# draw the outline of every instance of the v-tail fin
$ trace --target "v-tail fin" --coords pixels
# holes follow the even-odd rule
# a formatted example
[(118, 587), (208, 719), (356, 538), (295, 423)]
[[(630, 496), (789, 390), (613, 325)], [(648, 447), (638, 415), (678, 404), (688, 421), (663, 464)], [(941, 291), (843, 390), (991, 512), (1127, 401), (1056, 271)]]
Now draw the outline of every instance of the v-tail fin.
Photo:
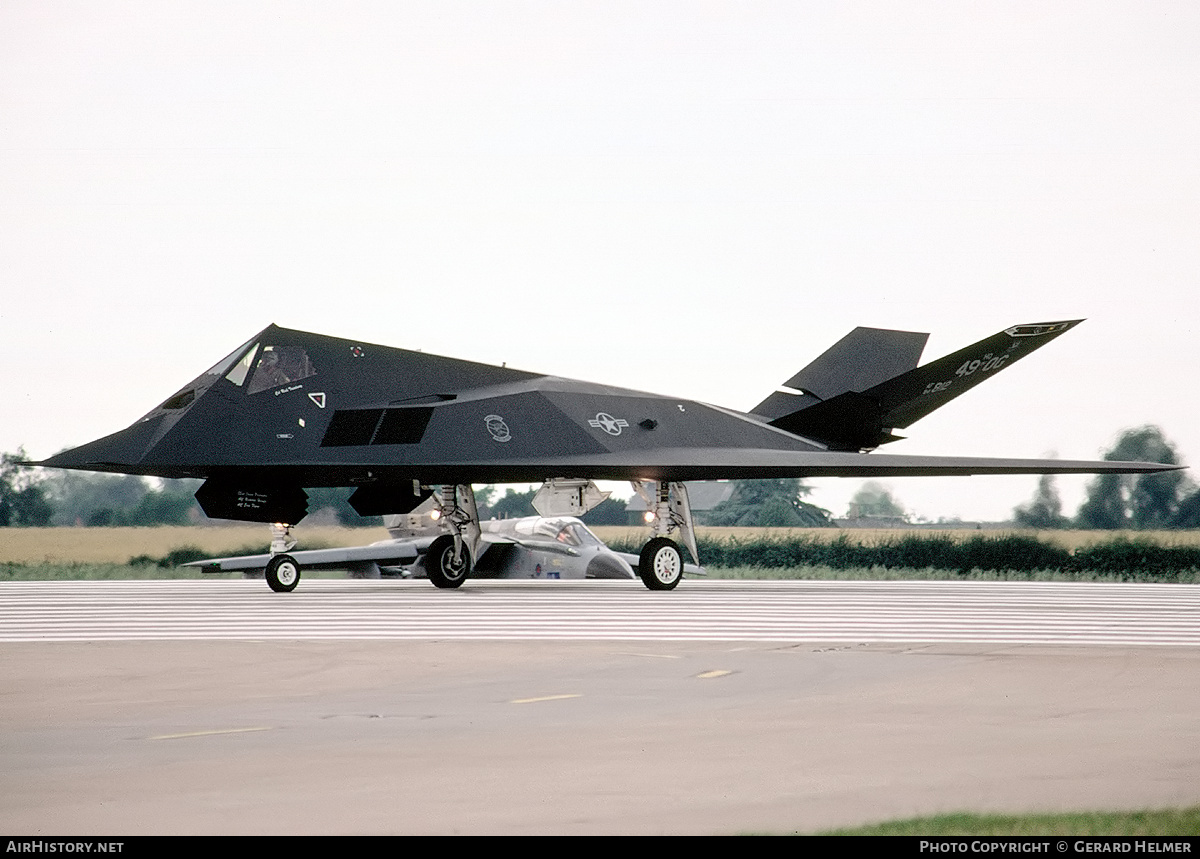
[[(801, 400), (791, 399), (792, 410), (779, 414), (786, 401), (770, 397), (754, 412), (769, 418), (770, 425), (825, 444), (832, 450), (863, 450), (899, 439), (891, 430), (908, 426), (1080, 323), (1082, 319), (1014, 326), (922, 367), (913, 366), (877, 381), (864, 369), (853, 368), (840, 378), (834, 370), (822, 368), (821, 380), (852, 379), (850, 386), (825, 395), (802, 384)], [(792, 378), (799, 379), (837, 349), (837, 345)], [(882, 364), (890, 370), (898, 364), (893, 354)], [(864, 386), (859, 379), (874, 382)], [(831, 384), (826, 391), (840, 386)], [(886, 332), (899, 335), (907, 332)], [(909, 335), (923, 338), (928, 335)]]
[(866, 390), (917, 367), (929, 334), (858, 326), (792, 377), (750, 412), (772, 421), (845, 392)]

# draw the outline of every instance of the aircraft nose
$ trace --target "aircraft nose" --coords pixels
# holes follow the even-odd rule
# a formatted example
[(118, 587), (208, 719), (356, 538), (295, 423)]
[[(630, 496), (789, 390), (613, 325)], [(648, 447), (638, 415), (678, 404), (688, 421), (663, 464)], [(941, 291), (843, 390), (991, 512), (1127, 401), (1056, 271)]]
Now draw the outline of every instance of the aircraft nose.
[(73, 469), (103, 471), (114, 470), (113, 466), (131, 466), (140, 463), (150, 446), (162, 418), (152, 418), (113, 434), (77, 447), (60, 452), (38, 464), (45, 466)]

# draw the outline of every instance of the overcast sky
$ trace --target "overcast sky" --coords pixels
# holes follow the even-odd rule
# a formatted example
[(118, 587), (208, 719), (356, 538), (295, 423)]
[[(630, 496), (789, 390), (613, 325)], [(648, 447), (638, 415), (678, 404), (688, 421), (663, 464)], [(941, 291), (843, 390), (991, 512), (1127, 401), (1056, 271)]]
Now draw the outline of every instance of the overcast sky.
[[(1196, 291), (1200, 269), (1200, 5), (1193, 2), (501, 2), (2, 2), (0, 6), (0, 449), (41, 457), (125, 427), (268, 323), (748, 408), (857, 324), (932, 332), (925, 358), (933, 359), (1013, 324), (1086, 317), (1088, 322), (910, 429), (889, 453), (1097, 458), (1123, 428), (1158, 423), (1189, 462), (1200, 456)], [(1036, 477), (889, 480), (900, 501), (923, 517), (1004, 518), (1033, 492)], [(840, 514), (861, 480), (820, 480), (812, 500)], [(1088, 479), (1061, 477), (1058, 483), (1072, 514)]]

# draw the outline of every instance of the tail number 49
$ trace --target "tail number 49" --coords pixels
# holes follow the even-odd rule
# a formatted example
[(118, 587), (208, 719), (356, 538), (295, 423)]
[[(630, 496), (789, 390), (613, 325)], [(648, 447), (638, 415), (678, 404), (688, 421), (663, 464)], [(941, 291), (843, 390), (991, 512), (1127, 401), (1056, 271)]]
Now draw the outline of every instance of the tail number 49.
[(998, 356), (994, 356), (987, 354), (981, 359), (977, 359), (965, 362), (955, 371), (955, 375), (961, 378), (969, 376), (973, 374), (977, 371), (984, 372), (992, 371), (998, 369), (1004, 365), (1009, 356), (1005, 354)]

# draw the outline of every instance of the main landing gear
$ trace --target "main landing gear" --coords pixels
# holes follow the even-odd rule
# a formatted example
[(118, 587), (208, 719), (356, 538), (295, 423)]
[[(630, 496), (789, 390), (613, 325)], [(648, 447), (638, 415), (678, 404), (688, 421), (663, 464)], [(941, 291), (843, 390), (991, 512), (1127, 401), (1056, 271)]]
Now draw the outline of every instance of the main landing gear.
[(481, 534), (478, 513), (472, 486), (466, 485), (443, 485), (435, 496), (437, 509), (442, 523), (452, 533), (440, 536), (432, 543), (426, 553), (424, 562), (429, 579), (436, 587), (447, 589), (459, 587), (469, 577), (477, 557)]
[(639, 556), (638, 573), (646, 587), (652, 590), (671, 590), (677, 586), (682, 576), (684, 564), (679, 545), (670, 537), (676, 530), (688, 549), (694, 562), (699, 564), (691, 512), (685, 485), (681, 482), (649, 481), (635, 481), (632, 486), (647, 503), (647, 519), (654, 535), (644, 546)]

